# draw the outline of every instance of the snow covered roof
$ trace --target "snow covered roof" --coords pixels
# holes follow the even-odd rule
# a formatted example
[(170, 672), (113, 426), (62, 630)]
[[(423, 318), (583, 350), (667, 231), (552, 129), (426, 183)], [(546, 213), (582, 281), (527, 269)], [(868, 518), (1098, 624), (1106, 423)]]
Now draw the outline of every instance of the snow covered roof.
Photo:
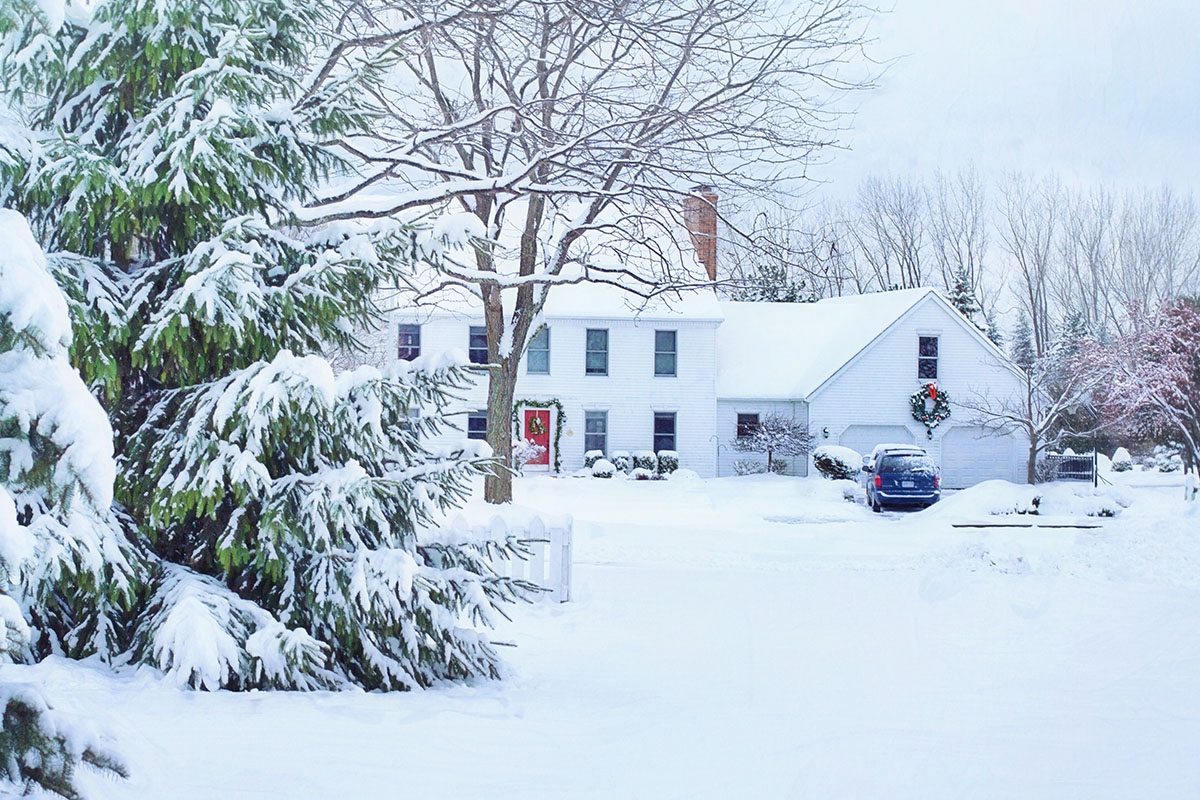
[(717, 365), (717, 396), (723, 398), (784, 400), (806, 398), (863, 349), (919, 302), (935, 292), (931, 287), (825, 299), (815, 303), (777, 303), (723, 302), (719, 305), (725, 320), (717, 330), (716, 343)]
[[(577, 283), (551, 287), (543, 313), (545, 320), (582, 318), (609, 319), (720, 321), (722, 317), (721, 305), (712, 289), (699, 289), (676, 293), (667, 293), (648, 299), (609, 285), (592, 283)], [(461, 287), (452, 287), (442, 291), (433, 305), (420, 308), (399, 308), (397, 314), (426, 318), (449, 317), (471, 319), (482, 319), (482, 305), (477, 295)], [(511, 313), (512, 291), (503, 296), (507, 312)]]

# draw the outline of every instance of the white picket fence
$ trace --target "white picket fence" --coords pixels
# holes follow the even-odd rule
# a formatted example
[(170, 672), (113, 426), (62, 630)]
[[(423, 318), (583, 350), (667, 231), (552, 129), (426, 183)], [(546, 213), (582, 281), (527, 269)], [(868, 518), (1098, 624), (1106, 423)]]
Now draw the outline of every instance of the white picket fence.
[(571, 516), (547, 516), (525, 508), (509, 506), (499, 507), (473, 503), (460, 511), (447, 527), (455, 534), (454, 538), (501, 541), (512, 534), (532, 552), (528, 558), (495, 558), (491, 563), (499, 575), (528, 581), (546, 590), (544, 597), (559, 602), (568, 602), (571, 598), (573, 520)]
[(514, 533), (532, 552), (528, 559), (500, 559), (492, 563), (500, 574), (517, 579), (526, 580), (547, 590), (547, 597), (558, 602), (568, 602), (571, 598), (572, 552), (572, 522), (570, 517), (563, 517), (548, 524), (539, 517), (535, 517), (523, 528), (514, 529), (510, 524), (510, 533)]

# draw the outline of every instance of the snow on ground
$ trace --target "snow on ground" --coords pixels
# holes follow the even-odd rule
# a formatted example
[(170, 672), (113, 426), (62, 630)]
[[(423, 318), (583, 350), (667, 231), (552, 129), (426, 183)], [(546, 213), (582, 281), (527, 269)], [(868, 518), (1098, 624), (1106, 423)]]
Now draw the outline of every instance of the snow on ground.
[(954, 528), (952, 523), (1065, 520), (1071, 515), (988, 516), (984, 497), (1024, 487), (987, 487), (948, 498), (944, 510), (879, 515), (842, 500), (842, 484), (767, 476), (739, 478), (656, 482), (530, 478), (517, 481), (519, 504), (575, 515), (575, 602), (523, 607), (498, 637), (520, 644), (508, 654), (514, 674), (508, 681), (408, 694), (195, 693), (177, 691), (145, 674), (120, 678), (59, 660), (0, 672), (44, 679), (52, 698), (113, 734), (134, 773), (126, 785), (87, 775), (92, 797), (251, 798), (814, 798), (1062, 798), (1195, 797), (1200, 782), (1200, 530), (1182, 515), (1180, 485), (1123, 485), (1129, 506), (1113, 519), (1081, 518), (1101, 528)]

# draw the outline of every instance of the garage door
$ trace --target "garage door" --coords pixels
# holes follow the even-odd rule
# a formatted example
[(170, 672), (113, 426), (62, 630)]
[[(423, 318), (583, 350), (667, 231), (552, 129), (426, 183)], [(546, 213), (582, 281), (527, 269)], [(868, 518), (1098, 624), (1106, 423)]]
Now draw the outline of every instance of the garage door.
[(947, 488), (965, 488), (986, 480), (996, 479), (1013, 480), (1013, 437), (1004, 435), (998, 435), (983, 428), (967, 426), (955, 426), (947, 431), (941, 441), (941, 465), (943, 486)]
[(903, 426), (886, 426), (852, 425), (846, 428), (839, 438), (839, 445), (855, 450), (861, 455), (868, 455), (876, 445), (883, 443), (912, 444), (914, 440), (912, 434)]

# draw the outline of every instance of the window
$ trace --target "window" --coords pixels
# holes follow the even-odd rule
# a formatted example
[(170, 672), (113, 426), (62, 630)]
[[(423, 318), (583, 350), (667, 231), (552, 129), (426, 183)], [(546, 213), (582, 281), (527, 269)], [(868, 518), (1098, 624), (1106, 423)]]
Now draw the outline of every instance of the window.
[(420, 356), (420, 326), (412, 324), (400, 324), (398, 331), (398, 358), (404, 360), (411, 361)]
[(595, 450), (607, 453), (607, 411), (585, 411), (585, 438), (584, 442), (585, 452)]
[(486, 439), (487, 431), (487, 418), (486, 413), (481, 411), (469, 413), (467, 423), (467, 435), (468, 439), (477, 439), (481, 440)]
[(736, 430), (738, 439), (746, 438), (754, 434), (759, 425), (759, 414), (755, 413), (739, 413), (737, 416), (737, 425)]
[(585, 371), (587, 375), (608, 375), (608, 329), (586, 329), (586, 338)]
[(488, 355), (488, 348), (486, 327), (482, 326), (471, 326), (469, 330), (469, 362), (475, 364), (486, 364), (489, 362)]
[(675, 330), (655, 330), (655, 346), (654, 375), (659, 376), (675, 376), (677, 364), (677, 336)]
[(550, 374), (550, 332), (548, 327), (543, 327), (531, 337), (527, 346), (527, 374)]
[(918, 380), (936, 380), (938, 376), (938, 365), (939, 343), (938, 336), (919, 336), (918, 366)]
[(653, 429), (653, 448), (656, 453), (663, 450), (676, 450), (676, 412), (655, 412), (654, 416)]

